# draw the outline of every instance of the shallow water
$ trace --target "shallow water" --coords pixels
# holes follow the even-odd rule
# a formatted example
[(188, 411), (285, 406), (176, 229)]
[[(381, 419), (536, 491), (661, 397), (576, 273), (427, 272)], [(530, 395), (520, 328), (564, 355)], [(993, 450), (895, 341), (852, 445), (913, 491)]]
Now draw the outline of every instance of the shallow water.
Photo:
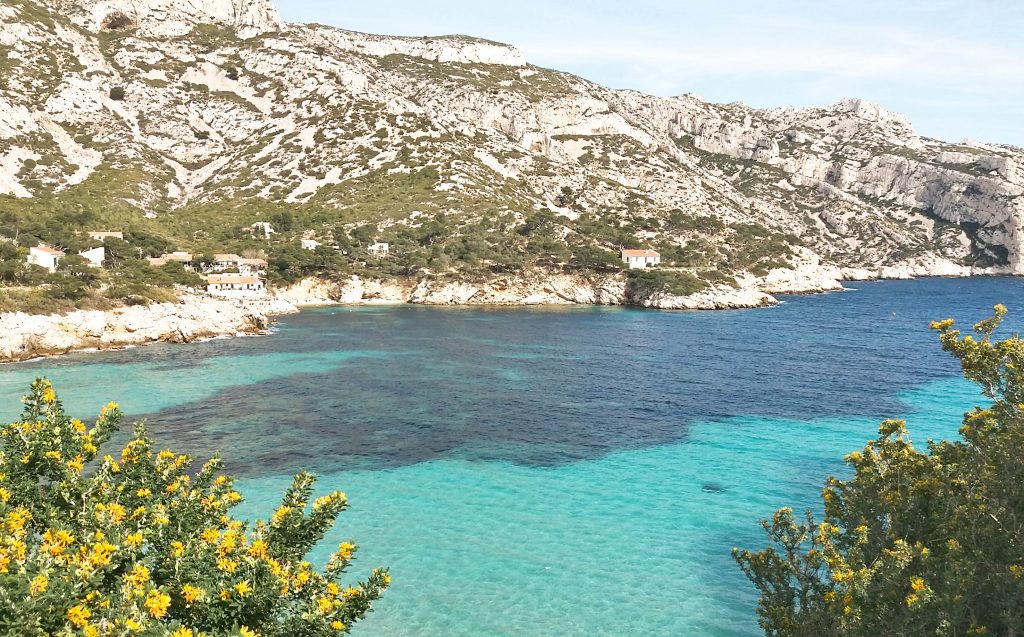
[(15, 417), (17, 399), (35, 374), (50, 375), (69, 410), (81, 416), (117, 399), (133, 417), (145, 417), (160, 443), (201, 456), (222, 450), (248, 498), (243, 514), (267, 515), (293, 474), (308, 467), (321, 474), (323, 489), (345, 489), (353, 503), (329, 541), (353, 537), (363, 546), (353, 576), (383, 564), (392, 567), (394, 587), (357, 633), (371, 635), (756, 635), (755, 596), (730, 558), (730, 547), (762, 545), (757, 520), (782, 505), (815, 506), (824, 476), (845, 471), (841, 458), (873, 436), (882, 417), (907, 416), (915, 439), (955, 435), (961, 413), (980, 399), (926, 327), (930, 320), (952, 316), (965, 325), (984, 317), (998, 301), (1009, 306), (1014, 327), (1024, 306), (1024, 280), (995, 278), (854, 284), (858, 291), (787, 299), (782, 306), (765, 310), (704, 313), (669, 313), (617, 308), (451, 309), (409, 307), (314, 310), (284, 319), (271, 337), (80, 355), (0, 368), (0, 416)]

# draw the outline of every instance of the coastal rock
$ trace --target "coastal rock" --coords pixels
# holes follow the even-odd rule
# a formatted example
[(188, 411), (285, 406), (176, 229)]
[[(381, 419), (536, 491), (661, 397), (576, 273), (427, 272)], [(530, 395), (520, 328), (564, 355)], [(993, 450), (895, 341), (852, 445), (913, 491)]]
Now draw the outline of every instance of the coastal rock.
[(478, 287), (462, 282), (438, 282), (424, 277), (413, 290), (406, 301), (415, 304), (440, 305), (466, 305), (481, 291)]
[(667, 310), (706, 310), (747, 309), (765, 307), (777, 304), (778, 300), (768, 294), (754, 288), (743, 288), (737, 289), (726, 287), (719, 287), (687, 296), (679, 296), (667, 294), (657, 294), (647, 298), (636, 300), (638, 304), (644, 307)]
[(777, 268), (772, 270), (764, 277), (757, 282), (757, 288), (768, 294), (800, 294), (839, 290), (843, 288), (841, 281), (844, 277), (842, 270), (834, 266), (823, 266), (819, 264), (803, 264), (795, 268)]
[(0, 361), (17, 361), (42, 356), (61, 354), (80, 349), (106, 349), (160, 341), (181, 343), (214, 336), (259, 333), (269, 328), (269, 315), (296, 311), (295, 307), (285, 302), (266, 299), (242, 301), (186, 296), (181, 302), (127, 307), (106, 311), (77, 311), (64, 315), (30, 315), (22, 313), (0, 314)]
[(340, 302), (346, 293), (345, 288), (320, 278), (312, 277), (301, 280), (295, 284), (281, 289), (275, 290), (273, 295), (275, 299), (286, 302), (295, 306), (316, 306), (329, 305)]

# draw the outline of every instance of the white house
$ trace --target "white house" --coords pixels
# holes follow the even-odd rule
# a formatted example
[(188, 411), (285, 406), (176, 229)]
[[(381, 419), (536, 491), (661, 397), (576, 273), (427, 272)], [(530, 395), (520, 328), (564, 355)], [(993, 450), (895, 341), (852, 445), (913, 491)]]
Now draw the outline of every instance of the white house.
[(371, 244), (367, 249), (369, 254), (377, 256), (378, 258), (382, 258), (389, 255), (389, 243), (378, 243)]
[(660, 254), (656, 251), (644, 249), (621, 249), (621, 260), (627, 264), (630, 269), (641, 269), (652, 266), (656, 266), (660, 264), (661, 260)]
[(91, 267), (102, 267), (105, 259), (105, 247), (99, 247), (84, 251), (79, 253), (79, 255), (86, 259)]
[(270, 238), (270, 235), (274, 234), (275, 232), (272, 227), (271, 223), (263, 221), (254, 223), (250, 227), (250, 232), (254, 235), (261, 235), (265, 238)]
[(314, 250), (321, 245), (318, 241), (311, 239), (301, 239), (301, 247), (306, 250)]
[(150, 265), (157, 267), (162, 266), (170, 262), (180, 262), (186, 270), (194, 270), (194, 266), (192, 265), (193, 255), (190, 253), (177, 251), (172, 253), (166, 253), (158, 257), (153, 257), (147, 258)]
[(213, 274), (208, 277), (207, 293), (220, 296), (239, 297), (251, 296), (263, 294), (266, 290), (265, 282), (258, 277), (239, 274)]
[(52, 273), (56, 271), (56, 267), (59, 260), (66, 253), (41, 244), (37, 246), (30, 248), (27, 263), (40, 266), (47, 269)]
[(222, 272), (228, 269), (237, 268), (238, 264), (242, 257), (236, 254), (230, 253), (218, 253), (213, 255), (213, 264), (207, 264), (209, 271), (216, 272)]
[(236, 263), (240, 273), (252, 276), (261, 276), (265, 274), (269, 263), (264, 259), (260, 258), (240, 258)]
[(115, 231), (90, 231), (89, 235), (92, 240), (102, 241), (108, 238), (114, 238), (122, 240), (124, 239), (123, 232)]

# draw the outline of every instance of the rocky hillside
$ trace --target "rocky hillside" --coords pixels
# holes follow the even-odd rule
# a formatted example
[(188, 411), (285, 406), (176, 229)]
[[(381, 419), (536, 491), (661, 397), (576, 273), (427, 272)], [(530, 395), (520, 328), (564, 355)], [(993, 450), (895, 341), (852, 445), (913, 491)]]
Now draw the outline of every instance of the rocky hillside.
[[(703, 284), (729, 282), (732, 276), (811, 262), (869, 270), (898, 265), (909, 271), (960, 273), (985, 269), (1022, 274), (1021, 233), (1024, 211), (1024, 149), (995, 144), (943, 142), (918, 135), (906, 118), (855, 98), (821, 108), (756, 110), (741, 104), (712, 104), (692, 95), (662, 98), (598, 86), (579, 77), (530, 65), (513, 47), (463, 36), (408, 38), (367, 35), (319, 25), (284, 24), (267, 0), (6, 0), (0, 6), (0, 234), (13, 238), (30, 218), (57, 214), (66, 223), (134, 229), (157, 234), (184, 249), (246, 248), (248, 225), (266, 219), (283, 219), (266, 251), (304, 235), (338, 247), (353, 269), (373, 268), (385, 274), (466, 273), (482, 276), (534, 269), (603, 270), (613, 269), (619, 246), (649, 246), (661, 251), (666, 265)], [(359, 247), (375, 241), (391, 242), (393, 256), (381, 264), (367, 259)]]

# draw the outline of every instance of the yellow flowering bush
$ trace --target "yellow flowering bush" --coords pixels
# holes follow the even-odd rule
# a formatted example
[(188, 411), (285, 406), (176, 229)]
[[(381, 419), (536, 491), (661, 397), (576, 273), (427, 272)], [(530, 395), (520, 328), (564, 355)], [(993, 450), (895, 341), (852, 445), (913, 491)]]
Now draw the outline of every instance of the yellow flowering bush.
[(117, 459), (99, 452), (123, 419), (118, 405), (108, 404), (91, 427), (67, 416), (49, 380), (37, 379), (25, 399), (22, 419), (0, 428), (0, 635), (167, 636), (324, 636), (346, 634), (384, 592), (390, 580), (387, 570), (375, 570), (364, 582), (342, 588), (339, 583), (357, 548), (352, 543), (341, 544), (321, 571), (304, 559), (347, 506), (346, 496), (338, 491), (310, 502), (315, 480), (311, 474), (298, 474), (271, 520), (251, 523), (232, 518), (229, 510), (243, 500), (215, 458), (197, 468), (189, 456), (154, 450), (141, 423)]
[(855, 471), (852, 480), (828, 479), (823, 493), (825, 521), (816, 525), (810, 512), (799, 521), (790, 509), (780, 509), (770, 521), (762, 522), (772, 545), (761, 552), (733, 551), (738, 563), (760, 593), (759, 621), (768, 636), (873, 637), (880, 635), (1024, 635), (1024, 341), (1016, 335), (1003, 340), (992, 339), (1007, 309), (996, 305), (994, 316), (974, 325), (975, 335), (962, 336), (951, 319), (932, 324), (946, 350), (959, 359), (965, 377), (979, 384), (992, 405), (976, 408), (964, 416), (960, 440), (929, 442), (927, 450), (914, 448), (903, 421), (889, 420), (881, 424), (879, 437), (845, 458)]

